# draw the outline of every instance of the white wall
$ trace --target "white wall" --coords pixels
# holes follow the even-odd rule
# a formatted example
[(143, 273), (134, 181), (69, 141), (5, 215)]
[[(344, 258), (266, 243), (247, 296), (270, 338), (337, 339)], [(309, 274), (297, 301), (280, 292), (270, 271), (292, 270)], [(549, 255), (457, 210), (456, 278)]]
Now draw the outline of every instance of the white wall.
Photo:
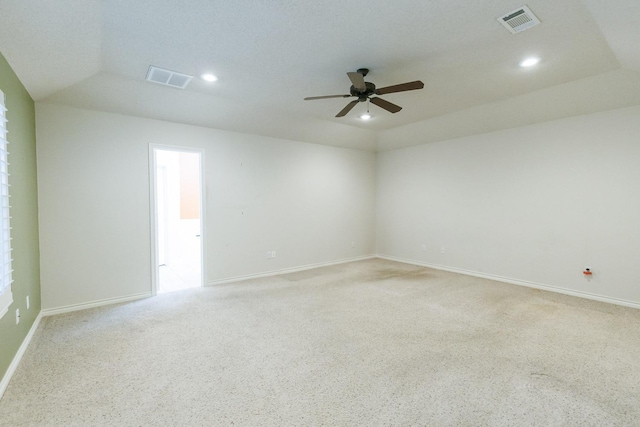
[[(382, 255), (539, 284), (636, 303), (640, 303), (640, 106), (627, 108), (397, 150), (379, 153), (377, 169), (377, 252)], [(581, 272), (586, 265), (594, 271), (592, 280), (586, 280)], [(416, 132), (414, 144), (428, 138)]]
[[(570, 118), (513, 129), (379, 153), (370, 153), (38, 103), (37, 114), (41, 257), (43, 309), (48, 309), (150, 292), (149, 194), (148, 143), (201, 147), (206, 150), (207, 244), (208, 281), (211, 281), (372, 254), (377, 231), (377, 252), (381, 255), (640, 303), (640, 196), (640, 106)], [(589, 282), (580, 273), (589, 264), (595, 275)], [(275, 250), (278, 258), (267, 261), (265, 251)], [(415, 143), (427, 137), (414, 133)]]
[[(375, 153), (366, 152), (243, 134), (39, 103), (36, 110), (40, 217), (41, 270), (43, 310), (150, 292), (149, 168), (148, 144), (153, 143), (202, 148), (206, 149), (207, 257), (208, 281), (212, 281), (372, 254), (375, 240)], [(270, 260), (265, 259), (268, 250), (276, 250), (277, 258)]]

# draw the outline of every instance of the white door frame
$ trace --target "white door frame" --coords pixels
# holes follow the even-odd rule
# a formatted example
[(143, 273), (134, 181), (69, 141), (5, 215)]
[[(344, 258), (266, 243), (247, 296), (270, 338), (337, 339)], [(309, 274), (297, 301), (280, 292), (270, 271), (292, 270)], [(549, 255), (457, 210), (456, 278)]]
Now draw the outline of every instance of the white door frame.
[(200, 239), (201, 265), (201, 287), (206, 285), (206, 220), (206, 197), (205, 185), (206, 181), (205, 176), (205, 149), (149, 143), (149, 147), (150, 209), (151, 262), (151, 292), (153, 296), (157, 295), (159, 273), (158, 258), (158, 245), (157, 202), (157, 175), (156, 171), (157, 167), (156, 150), (160, 150), (180, 152), (195, 153), (200, 154)]

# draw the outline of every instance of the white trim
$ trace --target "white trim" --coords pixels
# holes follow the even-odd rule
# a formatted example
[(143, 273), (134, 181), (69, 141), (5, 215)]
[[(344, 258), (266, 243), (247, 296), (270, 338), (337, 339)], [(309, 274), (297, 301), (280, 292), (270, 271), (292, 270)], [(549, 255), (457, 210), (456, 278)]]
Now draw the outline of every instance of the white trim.
[(7, 314), (10, 307), (13, 303), (12, 292), (4, 292), (0, 293), (0, 320), (6, 314)]
[(198, 148), (149, 143), (149, 180), (150, 214), (151, 270), (151, 296), (157, 295), (159, 271), (158, 260), (158, 249), (157, 245), (158, 235), (156, 220), (157, 206), (156, 194), (157, 190), (156, 173), (157, 163), (155, 154), (155, 150), (160, 150), (197, 153), (200, 155), (200, 236), (201, 268), (201, 286), (206, 286), (207, 271), (206, 268), (206, 211), (206, 174), (205, 149)]
[(9, 384), (11, 379), (17, 368), (30, 343), (38, 327), (43, 316), (41, 311), (34, 321), (29, 331), (25, 337), (22, 343), (14, 357), (12, 361), (0, 382), (0, 399), (1, 399)]
[(439, 270), (457, 273), (521, 286), (538, 289), (602, 302), (638, 309), (640, 309), (640, 303), (611, 297), (568, 289), (560, 287), (542, 284), (484, 273), (434, 264), (413, 260), (395, 257), (377, 254), (377, 258), (431, 268)]
[(133, 301), (150, 297), (153, 295), (149, 292), (144, 292), (123, 297), (111, 298), (84, 303), (65, 306), (47, 309), (43, 309), (41, 313), (44, 316), (48, 316), (83, 310), (102, 306)]
[(200, 154), (200, 234), (201, 256), (201, 286), (204, 287), (207, 282), (207, 271), (206, 240), (207, 236), (206, 221), (206, 209), (207, 205), (206, 194), (206, 153), (204, 149), (198, 151)]
[(156, 222), (157, 203), (156, 196), (157, 188), (156, 175), (157, 163), (156, 161), (154, 144), (149, 144), (149, 190), (150, 206), (150, 229), (151, 279), (151, 286), (150, 288), (151, 296), (157, 296), (157, 285), (159, 273), (157, 241), (158, 232)]
[(296, 272), (308, 270), (358, 261), (372, 259), (376, 258), (376, 255), (366, 255), (362, 256), (342, 259), (333, 261), (311, 264), (296, 267), (270, 271), (266, 272), (240, 276), (215, 280), (208, 282), (206, 286), (212, 286), (237, 282), (252, 279), (267, 277)]

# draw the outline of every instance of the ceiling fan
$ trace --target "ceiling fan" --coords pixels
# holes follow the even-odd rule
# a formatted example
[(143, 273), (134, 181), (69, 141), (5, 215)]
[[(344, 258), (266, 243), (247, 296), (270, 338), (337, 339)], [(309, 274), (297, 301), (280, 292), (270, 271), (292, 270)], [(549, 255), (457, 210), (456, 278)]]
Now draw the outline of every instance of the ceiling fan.
[(369, 70), (365, 68), (361, 68), (354, 72), (348, 72), (347, 74), (352, 83), (350, 90), (350, 94), (340, 95), (333, 95), (309, 97), (304, 98), (304, 100), (312, 100), (332, 98), (340, 98), (357, 97), (358, 99), (350, 102), (347, 106), (340, 111), (335, 117), (343, 117), (357, 104), (368, 100), (372, 103), (392, 113), (397, 113), (403, 108), (378, 97), (372, 97), (372, 95), (381, 95), (398, 92), (420, 89), (424, 88), (424, 83), (420, 81), (409, 82), (385, 87), (377, 89), (373, 83), (365, 82), (364, 77), (368, 74)]

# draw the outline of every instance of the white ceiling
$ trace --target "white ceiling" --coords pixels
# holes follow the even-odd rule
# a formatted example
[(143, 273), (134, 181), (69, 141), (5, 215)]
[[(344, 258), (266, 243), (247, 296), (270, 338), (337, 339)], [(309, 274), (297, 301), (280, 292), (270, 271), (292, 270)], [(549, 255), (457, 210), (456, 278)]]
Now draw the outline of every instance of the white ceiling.
[[(598, 0), (530, 0), (526, 2), (543, 24), (513, 36), (495, 19), (525, 4), (524, 0), (488, 0), (477, 3), (463, 0), (349, 0), (288, 1), (284, 0), (154, 0), (55, 0), (0, 0), (0, 49), (36, 102), (52, 103), (297, 140), (369, 150), (386, 149), (473, 134), (640, 103), (640, 3), (636, 0), (605, 2)], [(385, 95), (385, 99), (403, 106), (403, 111), (393, 115), (372, 105), (373, 119), (365, 123), (356, 117), (366, 104), (360, 104), (346, 117), (334, 118), (350, 99), (302, 100), (307, 96), (348, 93), (350, 83), (345, 73), (365, 66), (372, 70), (366, 79), (379, 87), (420, 79), (426, 84), (423, 90)], [(209, 70), (221, 79), (212, 85), (196, 78), (185, 91), (166, 87), (144, 81), (149, 64), (197, 76)], [(518, 68), (518, 62), (529, 54), (542, 57), (542, 63), (533, 69)]]

